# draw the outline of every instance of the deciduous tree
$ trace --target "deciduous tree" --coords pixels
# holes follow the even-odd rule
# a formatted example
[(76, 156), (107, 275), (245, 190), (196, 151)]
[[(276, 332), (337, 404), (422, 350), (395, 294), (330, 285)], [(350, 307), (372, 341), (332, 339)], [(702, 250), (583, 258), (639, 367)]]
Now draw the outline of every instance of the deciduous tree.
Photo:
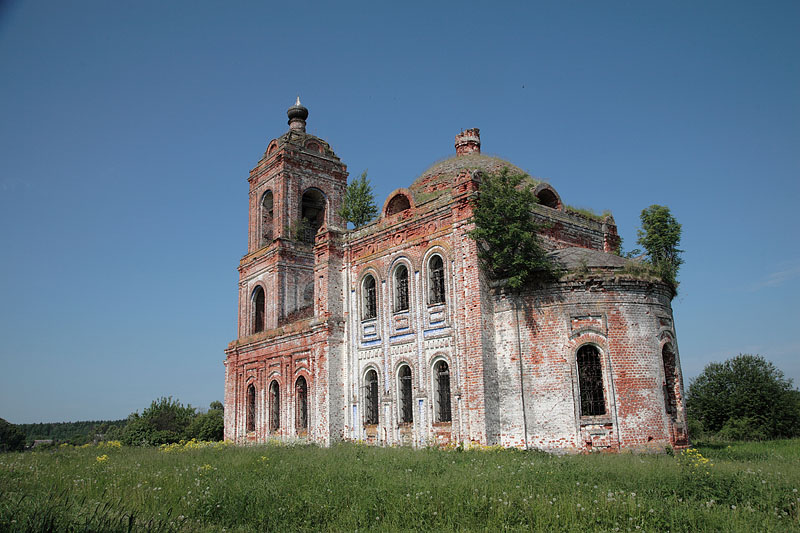
[(15, 451), (19, 451), (23, 449), (25, 444), (25, 433), (15, 425), (10, 423), (0, 417), (0, 452)]
[(784, 377), (784, 373), (760, 355), (741, 354), (722, 363), (711, 363), (691, 382), (687, 394), (687, 413), (690, 418), (701, 422), (704, 430), (717, 433), (736, 439), (754, 439), (790, 437), (800, 435), (800, 395), (793, 389), (791, 380)]

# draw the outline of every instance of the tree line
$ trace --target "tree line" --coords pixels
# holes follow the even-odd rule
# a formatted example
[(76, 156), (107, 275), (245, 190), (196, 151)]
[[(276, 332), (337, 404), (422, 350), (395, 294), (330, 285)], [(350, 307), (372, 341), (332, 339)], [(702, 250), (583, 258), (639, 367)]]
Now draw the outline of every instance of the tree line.
[(108, 421), (89, 421), (23, 424), (13, 425), (0, 417), (0, 451), (18, 451), (30, 446), (37, 440), (51, 440), (53, 445), (65, 444), (78, 445), (101, 441), (118, 440), (128, 446), (154, 446), (193, 439), (205, 441), (222, 441), (224, 432), (223, 405), (220, 401), (213, 401), (205, 412), (189, 405), (185, 405), (171, 397), (162, 397), (154, 401), (140, 413), (136, 411), (125, 419)]

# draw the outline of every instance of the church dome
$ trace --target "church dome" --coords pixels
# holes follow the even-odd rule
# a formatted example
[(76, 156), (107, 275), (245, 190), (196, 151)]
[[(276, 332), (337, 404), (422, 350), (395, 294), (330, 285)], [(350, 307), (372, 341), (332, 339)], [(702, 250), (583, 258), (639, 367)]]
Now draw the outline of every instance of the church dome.
[(501, 158), (482, 154), (477, 151), (466, 155), (457, 155), (437, 162), (422, 173), (408, 189), (414, 197), (415, 204), (419, 205), (446, 196), (449, 200), (456, 176), (466, 169), (474, 176), (478, 171), (485, 174), (498, 172), (507, 167), (511, 173), (528, 174), (515, 165)]

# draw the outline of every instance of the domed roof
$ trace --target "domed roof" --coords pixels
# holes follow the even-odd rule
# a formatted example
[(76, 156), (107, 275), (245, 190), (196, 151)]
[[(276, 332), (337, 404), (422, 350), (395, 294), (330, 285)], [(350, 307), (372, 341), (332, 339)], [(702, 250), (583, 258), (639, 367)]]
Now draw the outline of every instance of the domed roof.
[(485, 173), (495, 173), (507, 167), (511, 173), (528, 174), (513, 164), (503, 159), (478, 153), (472, 153), (467, 155), (458, 155), (439, 161), (431, 166), (416, 179), (409, 188), (414, 198), (415, 205), (419, 205), (439, 198), (444, 195), (450, 199), (455, 177), (463, 170), (469, 170), (473, 175), (477, 171)]

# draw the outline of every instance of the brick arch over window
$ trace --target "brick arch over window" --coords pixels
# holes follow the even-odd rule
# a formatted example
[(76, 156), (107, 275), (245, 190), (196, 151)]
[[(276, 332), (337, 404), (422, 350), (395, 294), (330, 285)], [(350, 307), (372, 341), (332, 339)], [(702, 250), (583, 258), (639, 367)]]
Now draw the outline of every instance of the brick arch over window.
[(376, 278), (373, 274), (369, 273), (363, 277), (361, 284), (361, 298), (362, 310), (361, 315), (363, 320), (373, 319), (377, 317), (377, 282)]
[(255, 431), (256, 409), (256, 393), (254, 385), (252, 383), (247, 387), (246, 398), (246, 431), (251, 432)]
[(377, 370), (373, 367), (368, 367), (364, 375), (364, 423), (367, 425), (377, 425), (379, 422), (379, 380)]
[(606, 414), (605, 392), (604, 388), (602, 362), (599, 348), (593, 344), (584, 344), (577, 350), (576, 361), (580, 402), (580, 416), (598, 416)]
[(323, 192), (316, 188), (310, 188), (305, 190), (301, 197), (300, 207), (299, 234), (299, 240), (309, 243), (313, 243), (317, 232), (321, 228), (325, 221), (326, 207), (326, 198)]
[(251, 314), (251, 332), (256, 333), (264, 331), (266, 326), (266, 300), (264, 288), (260, 285), (257, 285), (251, 295), (251, 304), (252, 309)]
[(391, 216), (413, 208), (413, 202), (412, 197), (407, 189), (401, 188), (402, 189), (397, 189), (390, 194), (383, 207), (384, 216)]
[(269, 386), (269, 430), (274, 433), (280, 431), (280, 386), (277, 380), (272, 380)]
[(273, 230), (274, 220), (274, 199), (272, 191), (268, 190), (262, 195), (260, 203), (260, 229), (259, 233), (261, 246), (265, 246), (272, 243), (274, 234)]

